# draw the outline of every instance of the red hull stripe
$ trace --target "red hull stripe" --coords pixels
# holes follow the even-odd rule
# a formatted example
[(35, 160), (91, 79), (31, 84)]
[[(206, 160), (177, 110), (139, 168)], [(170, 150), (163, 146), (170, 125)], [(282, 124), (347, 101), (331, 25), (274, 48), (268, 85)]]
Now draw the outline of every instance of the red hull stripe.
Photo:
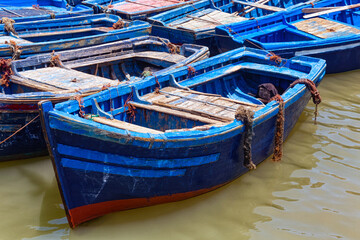
[(222, 186), (226, 184), (226, 183), (209, 188), (183, 193), (179, 193), (170, 195), (153, 197), (149, 198), (141, 198), (118, 200), (110, 201), (87, 205), (71, 209), (69, 209), (67, 215), (70, 226), (73, 228), (82, 223), (87, 221), (109, 213), (117, 211), (125, 210), (142, 207), (165, 203), (178, 201), (193, 197), (213, 190)]

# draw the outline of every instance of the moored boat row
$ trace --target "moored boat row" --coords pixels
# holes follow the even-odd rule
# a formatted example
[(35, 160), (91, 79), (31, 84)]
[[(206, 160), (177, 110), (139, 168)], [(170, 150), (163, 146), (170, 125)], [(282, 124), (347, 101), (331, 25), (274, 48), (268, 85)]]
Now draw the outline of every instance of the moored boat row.
[(12, 15), (2, 19), (0, 42), (1, 91), (0, 96), (0, 161), (29, 157), (50, 153), (70, 226), (74, 227), (86, 221), (110, 212), (185, 199), (213, 190), (235, 179), (273, 154), (276, 161), (281, 158), (283, 141), (287, 137), (311, 97), (316, 105), (321, 101), (316, 87), (322, 79), (327, 65), (329, 72), (339, 72), (359, 68), (357, 43), (359, 36), (357, 13), (360, 7), (357, 0), (287, 1), (268, 0), (248, 1), (204, 0), (198, 1), (154, 0), (86, 0), (80, 3), (72, 1), (64, 5), (63, 0), (53, 0), (38, 6), (14, 6), (3, 8), (4, 12)]

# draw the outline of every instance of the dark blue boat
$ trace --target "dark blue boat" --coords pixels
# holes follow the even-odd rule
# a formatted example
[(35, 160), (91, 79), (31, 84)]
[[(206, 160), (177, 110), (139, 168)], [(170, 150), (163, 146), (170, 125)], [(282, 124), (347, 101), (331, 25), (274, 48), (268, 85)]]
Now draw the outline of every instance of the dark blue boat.
[(316, 3), (314, 7), (298, 9), (287, 12), (277, 14), (273, 16), (247, 22), (246, 24), (238, 23), (216, 27), (217, 43), (222, 52), (242, 46), (256, 47), (270, 51), (282, 57), (287, 58), (304, 55), (321, 58), (327, 60), (327, 73), (334, 73), (347, 71), (360, 68), (360, 0), (329, 0)]
[(150, 16), (163, 12), (167, 10), (175, 8), (194, 2), (195, 1), (183, 0), (86, 0), (81, 3), (93, 8), (95, 13), (110, 13), (118, 15), (125, 19), (133, 20), (140, 19), (145, 19)]
[[(126, 40), (79, 49), (61, 52), (52, 56), (51, 54), (38, 55), (22, 60), (14, 61), (11, 66), (13, 74), (7, 83), (2, 81), (0, 97), (0, 143), (15, 133), (13, 137), (0, 144), (0, 161), (19, 159), (47, 154), (46, 144), (43, 138), (39, 120), (37, 104), (40, 100), (49, 99), (55, 103), (66, 100), (80, 93), (85, 96), (107, 87), (139, 80), (151, 75), (164, 73), (172, 69), (187, 65), (208, 57), (209, 51), (207, 47), (185, 44), (178, 48), (171, 44), (168, 40), (149, 36), (143, 36)], [(29, 124), (32, 119), (36, 120)], [(19, 129), (26, 126), (23, 130)]]
[[(74, 227), (83, 222), (110, 212), (185, 199), (210, 191), (232, 181), (267, 158), (273, 151), (274, 144), (275, 126), (281, 116), (285, 116), (283, 137), (287, 137), (309, 100), (310, 92), (304, 84), (291, 85), (298, 79), (308, 79), (306, 83), (319, 84), (325, 73), (325, 61), (308, 57), (297, 57), (278, 63), (267, 57), (267, 52), (248, 48), (242, 48), (223, 54), (127, 86), (119, 86), (85, 98), (80, 101), (70, 100), (53, 106), (51, 102), (39, 103), (43, 129), (47, 136), (46, 140), (55, 169), (58, 182), (70, 226)], [(266, 105), (255, 97), (262, 84), (271, 84), (276, 89), (283, 99), (285, 114), (281, 115), (278, 102), (270, 100)], [(240, 120), (244, 115), (250, 117), (245, 120)], [(252, 112), (254, 124), (250, 125)], [(240, 113), (245, 110), (249, 115)]]
[(19, 0), (13, 1), (5, 0), (0, 0), (0, 19), (4, 18), (9, 18), (13, 20), (18, 23), (23, 22), (33, 21), (45, 19), (62, 18), (70, 17), (87, 14), (93, 14), (93, 8), (84, 5), (80, 5), (72, 6), (68, 4), (66, 0)]
[(24, 58), (30, 55), (49, 52), (73, 49), (121, 40), (149, 34), (151, 30), (151, 24), (141, 21), (135, 21), (131, 22), (122, 20), (119, 16), (102, 14), (95, 15), (87, 15), (61, 19), (42, 20), (31, 22), (13, 24), (13, 29), (8, 29), (2, 25), (0, 28), (0, 57), (4, 58), (8, 58), (12, 57), (13, 59)]
[[(260, 0), (255, 3), (248, 1), (244, 1), (212, 0), (204, 0), (162, 13), (149, 18), (149, 22), (153, 24), (152, 34), (163, 37), (168, 39), (174, 43), (195, 43), (210, 46), (214, 39), (215, 27), (221, 25), (236, 22), (242, 22), (249, 19), (261, 17), (278, 11), (282, 11), (286, 8), (296, 7), (292, 5), (302, 4), (303, 0), (296, 0), (286, 1), (274, 0), (268, 1)], [(255, 4), (256, 7), (250, 7)]]

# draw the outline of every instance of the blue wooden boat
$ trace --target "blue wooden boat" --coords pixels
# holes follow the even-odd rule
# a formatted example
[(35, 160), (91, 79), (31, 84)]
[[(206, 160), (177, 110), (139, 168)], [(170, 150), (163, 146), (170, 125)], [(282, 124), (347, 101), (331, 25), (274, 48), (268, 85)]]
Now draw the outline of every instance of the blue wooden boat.
[(336, 73), (360, 68), (360, 0), (330, 0), (316, 3), (314, 7), (298, 9), (284, 13), (280, 13), (270, 18), (266, 18), (256, 21), (250, 21), (245, 24), (239, 23), (221, 26), (217, 27), (216, 32), (218, 45), (221, 51), (225, 51), (242, 46), (247, 46), (256, 47), (270, 51), (282, 57), (287, 58), (304, 55), (321, 58), (327, 60), (327, 73)]
[(31, 22), (13, 24), (13, 29), (10, 30), (3, 26), (0, 26), (0, 57), (9, 57), (18, 58), (40, 53), (84, 47), (143, 35), (150, 34), (151, 26), (147, 23), (139, 21), (129, 22), (121, 20), (119, 16), (100, 14), (98, 15), (87, 15), (61, 19), (43, 20)]
[(207, 47), (185, 44), (178, 49), (167, 40), (150, 36), (145, 36), (122, 41), (62, 52), (58, 55), (45, 54), (33, 56), (23, 60), (14, 61), (11, 65), (13, 74), (10, 78), (8, 83), (4, 83), (0, 88), (0, 143), (8, 138), (24, 126), (26, 127), (0, 145), (0, 161), (19, 159), (47, 154), (46, 144), (43, 138), (39, 119), (37, 118), (30, 124), (28, 123), (38, 115), (37, 103), (41, 100), (48, 99), (55, 103), (66, 100), (80, 93), (85, 96), (111, 86), (124, 82), (128, 83), (142, 79), (151, 74), (160, 74), (168, 71), (197, 61), (208, 57), (209, 51)]
[(160, 36), (168, 39), (174, 43), (195, 43), (210, 46), (214, 39), (215, 27), (220, 25), (237, 22), (242, 22), (252, 18), (256, 18), (284, 10), (298, 4), (302, 4), (303, 0), (279, 1), (281, 0), (261, 0), (256, 2), (235, 0), (231, 1), (225, 0), (204, 0), (162, 13), (149, 18), (149, 22), (153, 24), (152, 35)]
[(83, 222), (110, 212), (146, 206), (185, 199), (210, 191), (232, 181), (267, 158), (273, 151), (273, 142), (280, 104), (271, 100), (266, 104), (255, 97), (261, 84), (273, 84), (283, 100), (285, 112), (285, 123), (283, 137), (287, 137), (310, 98), (310, 91), (302, 83), (291, 86), (298, 79), (307, 78), (308, 83), (319, 84), (325, 73), (325, 60), (306, 57), (297, 57), (278, 63), (267, 56), (267, 52), (248, 48), (242, 48), (225, 53), (164, 74), (125, 86), (120, 86), (83, 98), (80, 102), (72, 100), (54, 105), (46, 101), (39, 103), (42, 123), (70, 226), (74, 227)]
[(130, 22), (121, 20), (120, 16), (101, 14), (96, 15), (87, 15), (61, 19), (41, 20), (32, 22), (18, 23), (13, 24), (13, 29), (8, 29), (4, 26), (0, 26), (0, 57), (5, 58), (14, 58), (12, 59), (24, 58), (30, 55), (55, 51), (67, 50), (121, 40), (149, 34), (151, 30), (151, 25), (145, 22), (137, 21)]
[(80, 5), (72, 6), (68, 4), (66, 0), (18, 0), (14, 1), (4, 0), (0, 0), (0, 19), (4, 18), (9, 18), (13, 20), (18, 23), (23, 22), (33, 21), (45, 19), (62, 18), (70, 17), (87, 14), (93, 14), (93, 8), (84, 5)]
[(163, 12), (167, 10), (179, 7), (193, 2), (195, 1), (183, 0), (130, 0), (86, 0), (81, 3), (87, 6), (93, 7), (95, 13), (109, 13), (118, 15), (125, 19), (133, 20), (138, 19), (145, 19), (150, 16)]

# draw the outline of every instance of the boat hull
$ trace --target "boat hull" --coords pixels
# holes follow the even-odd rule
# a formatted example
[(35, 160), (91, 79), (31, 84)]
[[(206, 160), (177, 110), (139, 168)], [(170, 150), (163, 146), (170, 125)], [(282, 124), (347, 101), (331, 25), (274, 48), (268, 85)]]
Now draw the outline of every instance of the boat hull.
[[(206, 144), (202, 144), (198, 138), (186, 143), (180, 140), (171, 143), (171, 147), (162, 147), (162, 143), (154, 143), (148, 147), (141, 147), (141, 140), (130, 139), (126, 136), (95, 129), (80, 122), (75, 122), (49, 111), (53, 108), (47, 104), (43, 104), (41, 108), (44, 125), (47, 133), (48, 146), (53, 146), (51, 155), (56, 169), (59, 186), (66, 206), (67, 215), (70, 225), (74, 227), (83, 222), (114, 211), (147, 206), (160, 203), (177, 201), (198, 195), (215, 189), (237, 178), (249, 170), (244, 165), (242, 144), (243, 138), (243, 126), (206, 139)], [(273, 153), (273, 141), (278, 108), (274, 109), (255, 124), (252, 145), (253, 163), (259, 164)], [(286, 102), (284, 137), (288, 136), (306, 105), (310, 97), (309, 91), (305, 87), (295, 97)]]

